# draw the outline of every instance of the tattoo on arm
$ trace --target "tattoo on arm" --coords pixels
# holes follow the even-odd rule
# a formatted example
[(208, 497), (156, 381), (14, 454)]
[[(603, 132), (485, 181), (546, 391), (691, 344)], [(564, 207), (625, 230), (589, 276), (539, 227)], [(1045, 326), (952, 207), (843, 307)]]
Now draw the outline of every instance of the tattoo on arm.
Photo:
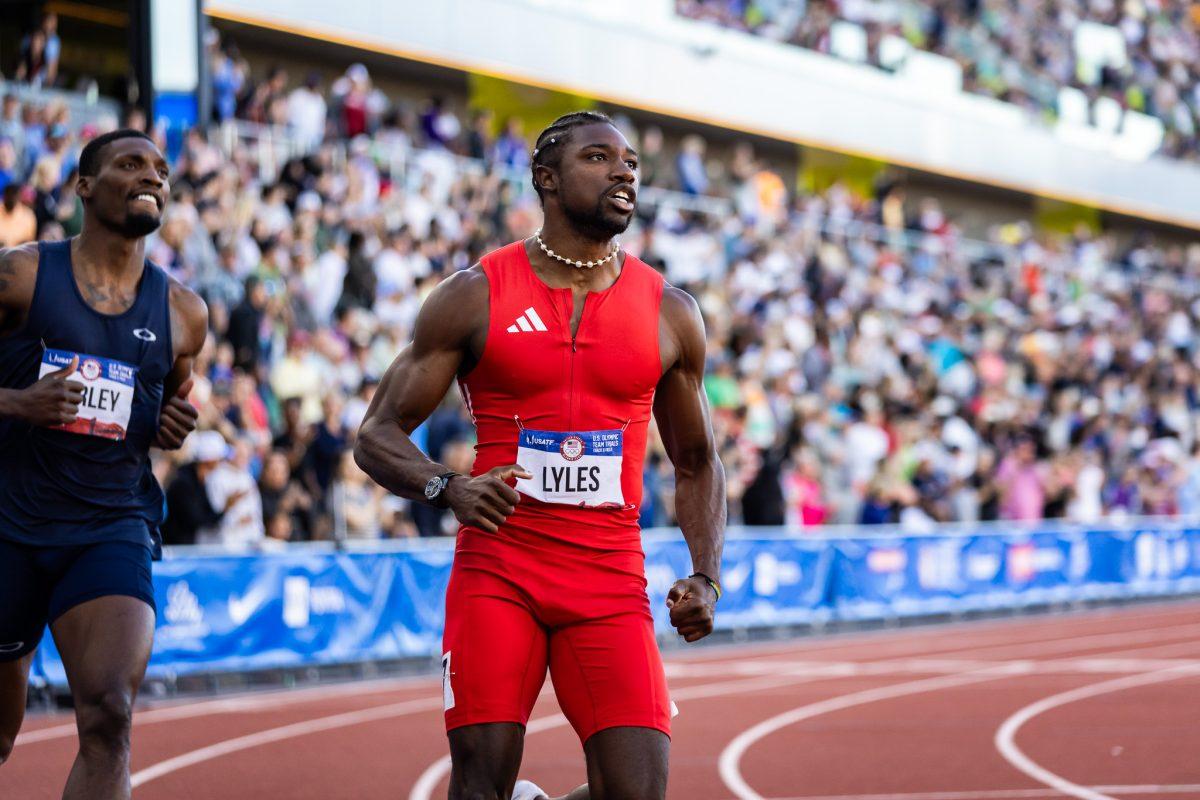
[(17, 271), (15, 265), (10, 261), (6, 259), (0, 259), (0, 291), (7, 291), (11, 283), (9, 279), (15, 276)]

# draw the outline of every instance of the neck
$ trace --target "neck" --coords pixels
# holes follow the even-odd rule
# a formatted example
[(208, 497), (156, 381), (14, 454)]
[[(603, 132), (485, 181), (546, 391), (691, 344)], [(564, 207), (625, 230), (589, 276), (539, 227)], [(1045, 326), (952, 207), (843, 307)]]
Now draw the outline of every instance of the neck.
[(140, 274), (143, 268), (145, 255), (145, 237), (131, 239), (116, 233), (95, 220), (85, 218), (84, 225), (79, 236), (75, 238), (72, 248), (72, 262), (92, 272), (98, 272), (117, 278)]
[(547, 215), (541, 231), (541, 236), (546, 245), (560, 255), (566, 258), (579, 261), (594, 261), (603, 259), (611, 253), (613, 248), (613, 237), (599, 238), (577, 229), (562, 219)]

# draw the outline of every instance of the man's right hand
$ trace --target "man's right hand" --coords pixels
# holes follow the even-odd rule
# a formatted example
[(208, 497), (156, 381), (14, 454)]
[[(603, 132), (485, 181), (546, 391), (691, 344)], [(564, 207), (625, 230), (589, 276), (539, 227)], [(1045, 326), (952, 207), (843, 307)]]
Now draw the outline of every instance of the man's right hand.
[(445, 490), (448, 503), (459, 522), (494, 534), (508, 516), (512, 514), (519, 500), (519, 493), (505, 482), (515, 477), (529, 479), (533, 476), (522, 467), (516, 464), (493, 468), (483, 475), (472, 478), (464, 476), (451, 479)]
[(80, 382), (66, 380), (78, 368), (79, 358), (76, 354), (69, 365), (46, 375), (20, 393), (17, 417), (35, 425), (49, 427), (68, 424), (75, 421), (79, 406), (83, 398), (83, 386)]

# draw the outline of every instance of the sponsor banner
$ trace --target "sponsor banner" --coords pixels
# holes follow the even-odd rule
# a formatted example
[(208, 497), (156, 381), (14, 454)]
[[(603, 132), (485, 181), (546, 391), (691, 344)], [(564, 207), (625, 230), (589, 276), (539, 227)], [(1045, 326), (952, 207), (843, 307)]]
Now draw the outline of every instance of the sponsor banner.
[[(786, 531), (755, 529), (734, 530), (726, 541), (721, 578), (725, 593), (717, 607), (717, 629), (728, 630), (1016, 607), (1051, 602), (1200, 592), (1200, 528), (1160, 526), (1113, 529), (1046, 529), (993, 533), (966, 532), (905, 537), (859, 536), (838, 538), (788, 535)], [(404, 658), (442, 658), (441, 641), (446, 591), (453, 553), (446, 541), (397, 545), (395, 550), (342, 552), (302, 548), (264, 555), (190, 555), (181, 547), (153, 567), (158, 626), (148, 677), (165, 680), (189, 673), (251, 670)], [(659, 634), (671, 635), (665, 598), (675, 581), (692, 573), (690, 553), (678, 532), (656, 532), (644, 538), (648, 596)], [(49, 635), (36, 656), (34, 674), (62, 686), (66, 677)]]

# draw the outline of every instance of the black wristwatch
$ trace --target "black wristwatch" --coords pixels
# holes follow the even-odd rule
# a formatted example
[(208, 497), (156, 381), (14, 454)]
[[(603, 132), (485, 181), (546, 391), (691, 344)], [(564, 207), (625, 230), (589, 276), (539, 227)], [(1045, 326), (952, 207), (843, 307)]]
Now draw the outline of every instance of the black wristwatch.
[(459, 473), (451, 471), (439, 475), (430, 479), (426, 485), (424, 491), (424, 496), (429, 503), (437, 507), (443, 508), (447, 507), (446, 500), (443, 494), (451, 479), (460, 476)]

